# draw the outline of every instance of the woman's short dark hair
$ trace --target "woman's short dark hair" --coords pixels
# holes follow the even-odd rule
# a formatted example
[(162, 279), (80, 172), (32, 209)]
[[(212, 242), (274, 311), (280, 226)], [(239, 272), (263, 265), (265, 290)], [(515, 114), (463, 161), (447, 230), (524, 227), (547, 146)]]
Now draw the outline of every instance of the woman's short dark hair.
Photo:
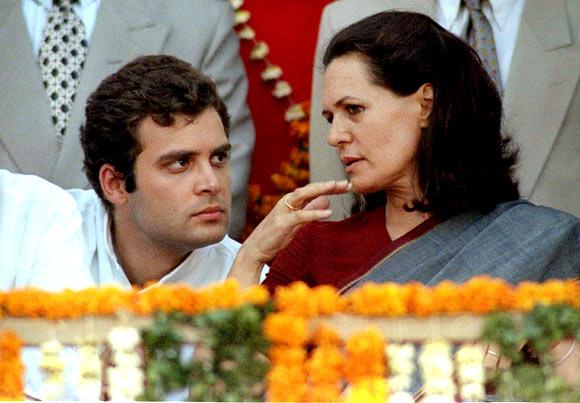
[(124, 178), (127, 191), (131, 192), (135, 190), (134, 164), (141, 150), (139, 140), (136, 135), (137, 127), (142, 120), (150, 116), (158, 125), (167, 127), (174, 124), (176, 114), (183, 114), (193, 119), (208, 108), (214, 108), (219, 114), (227, 136), (229, 129), (230, 119), (225, 105), (219, 96), (213, 82), (207, 77), (199, 73), (189, 64), (172, 56), (157, 55), (139, 57), (105, 79), (89, 97), (85, 111), (85, 123), (81, 128), (81, 142), (84, 152), (84, 170), (93, 188), (106, 203), (99, 180), (99, 173), (101, 166), (107, 163), (112, 165)]
[[(517, 183), (512, 177), (518, 153), (509, 147), (510, 139), (501, 132), (502, 105), (500, 96), (476, 52), (462, 40), (444, 29), (426, 15), (409, 12), (383, 12), (369, 17), (345, 28), (334, 36), (327, 48), (324, 57), (324, 65), (341, 56), (354, 53), (360, 55), (367, 64), (373, 81), (400, 96), (412, 95), (425, 83), (433, 84), (434, 100), (429, 125), (422, 133), (417, 156), (417, 174), (419, 195), (408, 209), (432, 213), (438, 216), (451, 216), (467, 210), (490, 211), (499, 203), (520, 198)], [(369, 209), (385, 202), (385, 195), (377, 194), (363, 195)]]

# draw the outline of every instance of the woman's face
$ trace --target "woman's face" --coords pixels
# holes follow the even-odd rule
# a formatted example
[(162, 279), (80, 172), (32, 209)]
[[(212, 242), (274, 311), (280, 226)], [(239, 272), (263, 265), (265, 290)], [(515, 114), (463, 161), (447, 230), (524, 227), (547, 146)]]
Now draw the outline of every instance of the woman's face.
[(323, 114), (332, 126), (327, 140), (329, 144), (336, 148), (355, 192), (367, 193), (385, 190), (391, 192), (412, 192), (415, 187), (416, 156), (422, 128), (427, 126), (430, 103), (425, 107), (425, 84), (416, 93), (402, 97), (385, 88), (373, 83), (366, 63), (359, 54), (347, 54), (333, 60), (327, 67), (324, 78)]

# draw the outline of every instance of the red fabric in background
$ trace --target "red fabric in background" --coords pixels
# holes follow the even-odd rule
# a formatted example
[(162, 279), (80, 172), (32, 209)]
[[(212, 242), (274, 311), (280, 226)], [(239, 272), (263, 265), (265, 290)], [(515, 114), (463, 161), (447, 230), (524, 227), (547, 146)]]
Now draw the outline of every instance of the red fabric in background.
[[(313, 60), (321, 13), (324, 7), (331, 0), (246, 0), (242, 8), (247, 10), (252, 14), (248, 23), (255, 31), (257, 40), (264, 41), (269, 45), (270, 51), (268, 58), (272, 63), (280, 66), (283, 71), (282, 79), (288, 81), (293, 89), (292, 99), (296, 102), (302, 102), (310, 99)], [(283, 115), (290, 103), (285, 99), (279, 100), (270, 95), (274, 85), (261, 81), (260, 74), (265, 66), (264, 61), (250, 61), (248, 56), (253, 44), (248, 41), (241, 41), (241, 52), (249, 78), (249, 90), (248, 101), (256, 129), (256, 145), (252, 161), (251, 184), (260, 184), (264, 193), (272, 193), (274, 189), (269, 175), (278, 172), (281, 161), (289, 159), (289, 152), (294, 140), (288, 135), (288, 127)]]

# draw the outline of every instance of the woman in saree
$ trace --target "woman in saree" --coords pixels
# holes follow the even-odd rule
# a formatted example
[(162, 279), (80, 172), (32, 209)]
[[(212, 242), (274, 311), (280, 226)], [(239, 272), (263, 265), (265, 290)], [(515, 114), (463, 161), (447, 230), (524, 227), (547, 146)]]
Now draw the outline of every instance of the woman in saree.
[[(367, 18), (340, 31), (328, 45), (325, 55), (323, 114), (332, 126), (327, 142), (337, 150), (350, 182), (312, 183), (285, 196), (243, 245), (230, 275), (245, 284), (257, 283), (263, 265), (270, 262), (270, 269), (263, 283), (270, 288), (300, 280), (310, 285), (330, 284), (345, 292), (368, 281), (420, 282), (433, 285), (443, 280), (462, 282), (473, 276), (487, 274), (514, 283), (526, 280), (541, 281), (550, 278), (574, 278), (580, 276), (580, 223), (576, 217), (553, 209), (534, 205), (520, 198), (517, 181), (513, 176), (517, 153), (508, 136), (502, 132), (502, 102), (497, 90), (475, 51), (462, 40), (445, 30), (427, 16), (406, 12), (383, 12)], [(327, 195), (351, 190), (359, 199), (353, 216), (337, 222), (317, 221), (329, 217)]]

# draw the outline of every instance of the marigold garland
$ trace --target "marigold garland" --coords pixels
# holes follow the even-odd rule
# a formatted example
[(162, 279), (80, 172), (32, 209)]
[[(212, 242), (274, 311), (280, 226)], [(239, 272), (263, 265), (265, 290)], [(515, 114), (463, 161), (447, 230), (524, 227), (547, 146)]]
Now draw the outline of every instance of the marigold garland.
[(370, 328), (356, 333), (348, 339), (345, 344), (346, 354), (346, 360), (344, 364), (344, 373), (345, 377), (350, 383), (354, 383), (362, 379), (369, 378), (385, 377), (386, 373), (386, 362), (384, 354), (386, 343), (382, 335), (377, 329)]
[[(273, 342), (268, 353), (272, 366), (266, 379), (268, 391), (266, 397), (271, 400), (326, 401), (377, 399), (388, 389), (389, 382), (386, 378), (385, 340), (377, 330), (368, 329), (351, 337), (344, 342), (335, 330), (323, 325), (315, 329), (308, 329), (308, 319), (340, 312), (394, 317), (408, 315), (454, 315), (460, 313), (487, 314), (493, 310), (527, 312), (535, 306), (535, 321), (540, 323), (546, 314), (537, 312), (539, 302), (545, 311), (566, 304), (573, 313), (579, 304), (580, 287), (577, 281), (550, 280), (542, 284), (528, 282), (513, 286), (501, 280), (482, 276), (460, 284), (445, 281), (431, 288), (420, 284), (368, 284), (346, 296), (339, 296), (336, 289), (326, 286), (309, 288), (302, 282), (278, 289), (273, 300), (279, 312), (267, 315), (261, 331)], [(113, 315), (120, 310), (135, 314), (148, 315), (153, 312), (196, 314), (216, 309), (228, 309), (246, 304), (267, 304), (269, 296), (265, 288), (257, 286), (243, 292), (233, 280), (197, 291), (183, 285), (152, 286), (144, 290), (135, 289), (125, 290), (113, 287), (75, 292), (49, 293), (37, 290), (17, 290), (0, 293), (0, 311), (5, 316), (61, 319), (76, 318), (88, 315)], [(19, 349), (18, 338), (5, 335), (0, 338), (0, 397), (19, 398), (22, 393), (22, 364), (16, 359), (5, 358)], [(461, 391), (465, 399), (477, 399), (482, 388), (475, 367), (480, 365), (480, 352), (467, 349), (465, 353), (458, 353), (457, 365)], [(440, 357), (436, 368), (423, 364), (424, 373), (429, 382), (429, 394), (436, 397), (453, 395), (448, 372), (442, 374)], [(565, 325), (567, 335), (574, 329), (573, 317), (568, 314), (559, 319), (564, 325), (553, 325), (553, 321), (545, 320), (550, 337), (545, 336), (544, 345), (557, 340), (557, 333)], [(400, 393), (404, 382), (395, 377), (409, 372), (391, 370), (392, 393)], [(345, 394), (342, 386), (345, 379), (351, 385)], [(401, 394), (393, 398), (407, 399), (408, 395)], [(5, 375), (17, 373), (20, 367), (20, 375), (12, 377)]]
[(22, 340), (12, 331), (0, 332), (0, 400), (24, 400), (24, 372), (25, 368), (21, 360)]

